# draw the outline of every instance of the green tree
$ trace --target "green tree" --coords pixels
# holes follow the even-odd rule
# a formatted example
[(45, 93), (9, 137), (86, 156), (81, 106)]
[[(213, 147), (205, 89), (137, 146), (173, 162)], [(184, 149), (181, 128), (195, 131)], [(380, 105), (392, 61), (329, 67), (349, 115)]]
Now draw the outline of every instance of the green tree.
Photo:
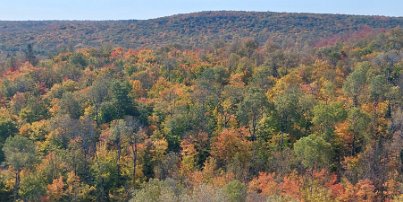
[(46, 193), (46, 184), (44, 180), (43, 176), (39, 175), (35, 173), (30, 173), (26, 176), (23, 177), (21, 181), (21, 185), (19, 190), (19, 194), (24, 200), (25, 201), (40, 201), (41, 197)]
[(332, 154), (331, 151), (331, 144), (327, 142), (321, 137), (315, 134), (311, 134), (311, 135), (304, 137), (300, 139), (294, 143), (294, 151), (298, 159), (300, 159), (304, 167), (308, 168), (312, 171), (319, 168), (324, 167), (328, 164)]
[(343, 85), (343, 89), (346, 94), (347, 95), (353, 99), (353, 106), (358, 106), (359, 102), (359, 97), (361, 94), (366, 84), (367, 80), (367, 72), (369, 68), (369, 64), (367, 63), (362, 63), (354, 69), (354, 70), (346, 79)]
[[(9, 117), (0, 115), (0, 147), (2, 147), (7, 137), (14, 135), (18, 130), (16, 122)], [(0, 160), (1, 162), (4, 158), (4, 155), (1, 151), (0, 156)], [(3, 115), (7, 115), (5, 111)], [(0, 109), (0, 110), (2, 113), (4, 112)]]
[[(294, 137), (298, 137), (302, 135), (311, 124), (309, 120), (310, 120), (310, 112), (312, 107), (314, 103), (312, 99), (306, 95), (304, 95), (298, 87), (289, 87), (289, 88), (278, 94), (273, 100), (275, 108), (275, 112), (279, 120), (280, 130), (281, 132), (289, 134)], [(296, 124), (300, 127), (295, 127)]]
[(357, 151), (361, 150), (364, 143), (369, 141), (370, 139), (369, 135), (368, 134), (368, 127), (370, 123), (371, 120), (369, 116), (358, 108), (353, 108), (349, 110), (348, 115), (347, 121), (349, 122), (349, 130), (350, 130), (352, 134), (351, 141), (351, 155), (355, 155)]
[(161, 181), (157, 179), (151, 179), (151, 180), (143, 184), (141, 189), (137, 190), (134, 193), (134, 197), (129, 201), (134, 202), (138, 202), (147, 201), (151, 202), (166, 201), (179, 201), (178, 197), (181, 192), (181, 186), (175, 181), (171, 179), (166, 179), (168, 180)]
[[(123, 116), (128, 115), (137, 115), (136, 107), (134, 102), (130, 95), (131, 89), (131, 85), (126, 81), (122, 81), (116, 80), (111, 82), (108, 90), (109, 100), (101, 103), (98, 113), (98, 122), (103, 123), (109, 122), (115, 119), (123, 118)], [(101, 90), (103, 89), (98, 89)]]
[(69, 62), (74, 65), (79, 67), (82, 68), (86, 67), (88, 64), (88, 62), (84, 55), (81, 53), (73, 53), (70, 57)]
[(29, 123), (30, 123), (41, 120), (42, 119), (48, 118), (49, 114), (48, 109), (46, 103), (39, 98), (34, 97), (30, 97), (32, 98), (29, 98), (25, 107), (21, 109), (20, 113), (19, 111), (19, 117), (20, 115), (21, 119)]
[(325, 138), (327, 141), (331, 141), (334, 130), (334, 128), (335, 124), (339, 122), (344, 120), (347, 116), (347, 112), (344, 110), (343, 105), (342, 103), (330, 103), (332, 104), (325, 105), (321, 104), (317, 105), (313, 108), (313, 116), (314, 114), (312, 121), (315, 126), (317, 126), (320, 133), (325, 134)]
[(95, 184), (97, 191), (97, 201), (109, 201), (110, 199), (109, 193), (114, 189), (118, 189), (119, 179), (118, 172), (116, 168), (116, 161), (117, 163), (116, 155), (109, 151), (104, 143), (100, 143), (97, 148), (96, 154), (91, 165), (91, 171), (93, 175)]
[(256, 135), (258, 123), (261, 118), (269, 105), (267, 98), (264, 93), (260, 89), (256, 88), (248, 88), (243, 96), (244, 98), (240, 105), (238, 113), (238, 116), (241, 122), (242, 123), (248, 126), (251, 136), (251, 140), (256, 140)]
[(112, 101), (115, 105), (117, 110), (116, 112), (117, 112), (116, 116), (118, 117), (122, 117), (125, 115), (135, 115), (136, 112), (135, 107), (133, 100), (130, 96), (131, 88), (130, 84), (126, 81), (120, 81), (116, 80), (118, 81), (113, 81), (110, 88)]
[(15, 171), (15, 177), (14, 196), (17, 200), (19, 191), (20, 179), (20, 173), (22, 169), (32, 167), (36, 161), (37, 156), (36, 155), (35, 145), (32, 141), (25, 137), (16, 135), (8, 138), (5, 143), (3, 149), (6, 159), (6, 164), (12, 167)]
[(226, 193), (228, 197), (228, 201), (233, 202), (241, 202), (246, 201), (247, 193), (247, 189), (246, 185), (239, 181), (235, 180), (234, 180), (230, 182), (224, 187), (225, 193)]
[(36, 64), (37, 66), (38, 60), (35, 55), (33, 48), (33, 45), (32, 44), (28, 44), (26, 49), (25, 51), (25, 55), (26, 61), (30, 62), (31, 64), (35, 66)]
[(83, 111), (81, 106), (75, 95), (71, 93), (67, 92), (68, 93), (64, 93), (62, 98), (60, 101), (60, 113), (70, 115), (70, 117), (74, 119), (78, 119), (82, 114)]
[(386, 83), (387, 79), (382, 75), (377, 75), (371, 79), (369, 84), (370, 98), (372, 101), (377, 102), (387, 97), (389, 90), (389, 86), (387, 82)]

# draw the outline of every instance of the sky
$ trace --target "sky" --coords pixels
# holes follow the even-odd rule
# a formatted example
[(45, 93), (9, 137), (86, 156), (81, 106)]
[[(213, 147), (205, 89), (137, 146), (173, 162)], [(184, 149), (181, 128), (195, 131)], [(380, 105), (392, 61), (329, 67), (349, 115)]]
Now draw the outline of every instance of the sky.
[(229, 10), (246, 11), (261, 11), (284, 12), (325, 13), (372, 15), (397, 16), (403, 16), (403, 0), (0, 0), (0, 20), (113, 20), (136, 19), (149, 19), (176, 14), (203, 11)]

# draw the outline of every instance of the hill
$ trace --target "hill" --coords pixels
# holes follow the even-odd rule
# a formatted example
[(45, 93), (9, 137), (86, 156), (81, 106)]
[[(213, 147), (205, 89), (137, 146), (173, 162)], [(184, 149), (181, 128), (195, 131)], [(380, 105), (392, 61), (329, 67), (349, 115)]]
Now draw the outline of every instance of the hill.
[(356, 32), (364, 28), (368, 28), (377, 30), (398, 27), (403, 25), (403, 18), (375, 16), (363, 16), (320, 14), (308, 14), (261, 12), (216, 11), (218, 12), (205, 12), (177, 15), (147, 20), (96, 21), (0, 21), (0, 50), (4, 53), (23, 51), (28, 44), (32, 43), (36, 52), (41, 55), (53, 54), (60, 50), (70, 50), (81, 47), (121, 46), (127, 48), (138, 48), (142, 47), (153, 48), (173, 44), (178, 44), (188, 47), (205, 47), (219, 41), (230, 41), (237, 38), (250, 37), (254, 38), (260, 42), (265, 42), (268, 38), (281, 42), (283, 46), (297, 46), (301, 47), (314, 44), (325, 38)]

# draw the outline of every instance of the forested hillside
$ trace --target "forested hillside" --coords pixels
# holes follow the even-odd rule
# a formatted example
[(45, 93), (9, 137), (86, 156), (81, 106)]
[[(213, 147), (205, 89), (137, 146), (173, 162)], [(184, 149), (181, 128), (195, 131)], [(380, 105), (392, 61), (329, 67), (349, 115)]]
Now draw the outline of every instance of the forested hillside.
[(302, 47), (316, 43), (323, 38), (333, 37), (358, 31), (363, 28), (380, 29), (385, 29), (403, 26), (403, 18), (398, 18), (375, 16), (361, 16), (318, 14), (299, 14), (264, 12), (234, 12), (222, 11), (220, 12), (206, 12), (178, 15), (148, 20), (104, 21), (36, 21), (14, 22), (0, 21), (0, 51), (11, 53), (26, 50), (27, 44), (34, 44), (36, 53), (44, 56), (57, 53), (60, 49), (71, 50), (86, 47), (118, 46), (128, 48), (152, 48), (175, 44), (189, 48), (209, 46), (218, 42), (227, 42), (240, 37), (252, 37), (263, 43), (269, 38), (281, 42), (283, 46), (293, 46)]
[[(183, 15), (146, 21), (92, 22), (0, 22), (1, 50), (21, 49), (28, 41), (34, 41), (34, 49), (29, 45), (22, 59), (7, 59), (0, 78), (0, 143), (1, 147), (0, 202), (18, 199), (26, 201), (328, 201), (403, 201), (403, 195), (403, 104), (403, 51), (403, 32), (400, 28), (386, 29), (403, 24), (401, 18), (362, 17), (358, 16), (264, 13), (234, 13), (230, 12)], [(77, 46), (75, 51), (64, 50), (48, 59), (38, 57), (38, 52), (51, 52), (57, 50), (57, 43)], [(282, 42), (289, 37), (307, 43), (303, 51), (294, 45), (288, 47)], [(203, 47), (196, 45), (212, 43), (211, 39), (225, 39), (217, 45)], [(109, 43), (123, 47), (97, 47), (104, 43)], [(79, 43), (97, 48), (78, 48)], [(154, 47), (130, 49), (145, 45)]]

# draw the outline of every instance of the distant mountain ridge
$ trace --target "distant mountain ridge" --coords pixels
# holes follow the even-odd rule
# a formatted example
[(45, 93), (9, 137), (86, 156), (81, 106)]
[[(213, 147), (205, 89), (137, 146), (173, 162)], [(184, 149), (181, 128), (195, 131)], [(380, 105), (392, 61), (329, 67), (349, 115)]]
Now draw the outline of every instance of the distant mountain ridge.
[(230, 41), (236, 38), (251, 37), (261, 42), (265, 42), (269, 38), (282, 42), (285, 47), (288, 43), (302, 46), (312, 44), (326, 37), (358, 31), (364, 27), (372, 29), (388, 29), (403, 26), (403, 17), (363, 16), (328, 14), (287, 13), (261, 12), (214, 11), (175, 15), (147, 20), (90, 21), (0, 21), (0, 52), (13, 52), (25, 50), (27, 44), (33, 43), (36, 53), (44, 55), (54, 53), (62, 49), (71, 49), (82, 47), (119, 46), (129, 48), (147, 47), (152, 48), (173, 44), (177, 44), (187, 47), (205, 47), (217, 41)]

